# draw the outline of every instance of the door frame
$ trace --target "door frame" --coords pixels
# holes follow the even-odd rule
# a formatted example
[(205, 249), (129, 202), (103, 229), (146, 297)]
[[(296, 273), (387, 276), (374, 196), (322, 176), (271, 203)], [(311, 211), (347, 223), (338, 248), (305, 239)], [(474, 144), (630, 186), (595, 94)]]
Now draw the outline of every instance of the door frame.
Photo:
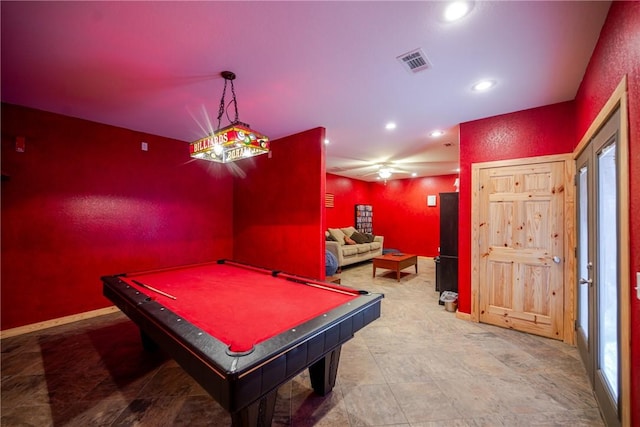
[[(619, 209), (618, 216), (620, 237), (629, 236), (629, 161), (628, 102), (627, 78), (625, 74), (610, 97), (590, 125), (573, 152), (573, 158), (576, 164), (579, 156), (618, 107), (620, 110), (619, 137), (618, 141), (620, 160), (617, 165), (618, 171), (618, 185)], [(627, 426), (631, 425), (631, 385), (630, 364), (631, 360), (630, 347), (630, 309), (631, 305), (630, 274), (630, 252), (629, 239), (619, 238), (620, 298), (619, 306), (620, 326), (620, 398), (621, 426)], [(574, 293), (578, 292), (575, 288), (577, 281), (573, 281)], [(577, 277), (577, 263), (574, 267), (575, 277)], [(577, 310), (577, 298), (575, 302), (575, 310)], [(577, 217), (574, 212), (573, 217)]]
[[(479, 188), (480, 182), (480, 171), (484, 169), (508, 166), (525, 166), (539, 163), (564, 162), (564, 215), (565, 219), (563, 256), (564, 260), (563, 281), (563, 342), (574, 345), (575, 298), (575, 289), (568, 284), (574, 283), (576, 275), (576, 255), (573, 249), (576, 245), (575, 220), (575, 187), (573, 179), (575, 172), (575, 163), (572, 153), (476, 163), (472, 164), (471, 183), (472, 187), (471, 204), (471, 242), (477, 242), (480, 236), (480, 226), (479, 222), (480, 200)], [(480, 318), (479, 308), (480, 256), (479, 245), (471, 244), (471, 310), (470, 317), (472, 321), (479, 322)]]

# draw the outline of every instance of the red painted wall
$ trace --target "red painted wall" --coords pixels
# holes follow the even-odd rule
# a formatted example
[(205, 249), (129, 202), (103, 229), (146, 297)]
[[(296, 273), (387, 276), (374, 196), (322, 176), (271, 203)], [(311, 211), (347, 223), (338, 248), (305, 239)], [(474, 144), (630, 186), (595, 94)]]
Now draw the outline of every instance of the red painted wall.
[(308, 131), (273, 141), (271, 158), (265, 155), (254, 158), (253, 166), (244, 168), (247, 177), (236, 177), (234, 181), (234, 259), (305, 276), (323, 279), (325, 270), (323, 225), (324, 218), (325, 169), (324, 149), (325, 128), (316, 128)]
[(631, 293), (630, 297), (631, 333), (631, 410), (633, 426), (640, 426), (640, 303), (635, 294), (636, 279), (635, 274), (640, 271), (640, 194), (640, 2), (629, 2), (614, 1), (611, 6), (608, 16), (576, 97), (577, 131), (578, 140), (582, 137), (625, 74), (627, 75), (629, 116), (629, 138), (630, 204), (629, 208), (630, 228), (630, 273)]
[[(1, 328), (7, 329), (105, 307), (111, 305), (102, 295), (100, 276), (109, 274), (205, 261), (232, 255), (232, 179), (220, 165), (189, 161), (188, 146), (183, 142), (2, 103), (2, 173), (11, 177), (2, 181)], [(16, 152), (15, 139), (21, 136), (26, 138), (26, 150), (22, 153)], [(141, 140), (149, 143), (149, 151), (141, 152)], [(208, 185), (214, 179), (217, 185)]]
[[(438, 251), (440, 235), (439, 231), (440, 211), (439, 192), (455, 192), (454, 181), (458, 175), (446, 175), (441, 176), (418, 178), (411, 178), (388, 181), (386, 185), (378, 182), (370, 183), (374, 197), (374, 228), (377, 234), (384, 235), (384, 247), (400, 250), (407, 253), (433, 257), (438, 255)], [(437, 203), (436, 207), (427, 206), (427, 195), (436, 195)]]
[(460, 170), (459, 253), (459, 311), (470, 314), (471, 304), (470, 286), (471, 280), (471, 167), (472, 163), (564, 153), (571, 152), (575, 145), (574, 120), (575, 114), (573, 101), (493, 117), (460, 124)]
[(370, 186), (368, 182), (349, 178), (331, 174), (326, 174), (326, 192), (334, 195), (334, 208), (326, 208), (326, 223), (323, 228), (326, 230), (328, 227), (335, 228), (341, 228), (355, 225), (355, 219), (354, 206), (357, 204), (374, 204), (370, 192)]
[(354, 204), (372, 204), (374, 213), (373, 222), (374, 234), (384, 235), (384, 248), (394, 248), (409, 253), (432, 257), (438, 255), (439, 237), (439, 201), (436, 207), (427, 207), (426, 196), (455, 191), (454, 182), (457, 175), (391, 180), (385, 184), (378, 182), (369, 182), (327, 174), (327, 192), (335, 195), (335, 208), (326, 208), (327, 227), (345, 227), (354, 225)]

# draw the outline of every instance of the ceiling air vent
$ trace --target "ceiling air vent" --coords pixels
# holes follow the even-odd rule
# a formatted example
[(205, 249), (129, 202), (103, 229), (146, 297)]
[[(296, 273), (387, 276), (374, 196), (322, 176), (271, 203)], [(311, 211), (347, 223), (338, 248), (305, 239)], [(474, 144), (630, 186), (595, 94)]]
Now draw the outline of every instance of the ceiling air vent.
[(421, 71), (428, 69), (432, 67), (431, 63), (428, 60), (422, 49), (419, 48), (406, 53), (399, 56), (397, 58), (409, 72), (415, 73)]

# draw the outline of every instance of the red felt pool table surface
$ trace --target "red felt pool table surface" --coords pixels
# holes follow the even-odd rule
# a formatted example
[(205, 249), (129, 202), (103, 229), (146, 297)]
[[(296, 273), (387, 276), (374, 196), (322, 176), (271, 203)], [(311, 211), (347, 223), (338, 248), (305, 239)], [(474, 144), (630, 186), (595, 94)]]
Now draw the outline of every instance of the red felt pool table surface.
[[(255, 345), (331, 310), (358, 297), (358, 291), (348, 288), (330, 285), (322, 282), (307, 284), (272, 276), (272, 270), (255, 268), (234, 264), (207, 263), (199, 265), (135, 274), (128, 274), (121, 279), (159, 302), (175, 313), (229, 346), (230, 350), (236, 352), (248, 351)], [(171, 295), (174, 299), (137, 285), (134, 280)]]

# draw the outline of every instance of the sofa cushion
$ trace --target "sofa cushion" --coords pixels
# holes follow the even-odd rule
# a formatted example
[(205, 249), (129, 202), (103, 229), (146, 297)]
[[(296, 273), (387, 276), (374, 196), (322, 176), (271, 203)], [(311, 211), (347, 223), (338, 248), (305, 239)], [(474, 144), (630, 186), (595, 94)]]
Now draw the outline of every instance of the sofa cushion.
[(366, 253), (370, 252), (370, 244), (366, 243), (364, 244), (358, 244), (356, 245), (357, 251), (360, 255), (362, 253)]
[(350, 236), (355, 232), (356, 232), (356, 229), (354, 227), (350, 226), (350, 227), (341, 228), (341, 230), (345, 235)]
[(368, 243), (368, 241), (367, 236), (362, 233), (356, 231), (349, 237), (357, 243), (360, 244)]
[(330, 233), (327, 230), (326, 235), (326, 241), (337, 241), (335, 237)]
[(357, 254), (358, 252), (357, 246), (355, 245), (346, 245), (341, 248), (343, 256), (352, 256)]
[(336, 240), (340, 245), (344, 245), (345, 244), (345, 240), (344, 239), (345, 235), (341, 229), (329, 228), (328, 230), (329, 232)]
[(379, 241), (375, 241), (368, 244), (370, 245), (371, 250), (377, 250), (381, 248), (381, 243)]

